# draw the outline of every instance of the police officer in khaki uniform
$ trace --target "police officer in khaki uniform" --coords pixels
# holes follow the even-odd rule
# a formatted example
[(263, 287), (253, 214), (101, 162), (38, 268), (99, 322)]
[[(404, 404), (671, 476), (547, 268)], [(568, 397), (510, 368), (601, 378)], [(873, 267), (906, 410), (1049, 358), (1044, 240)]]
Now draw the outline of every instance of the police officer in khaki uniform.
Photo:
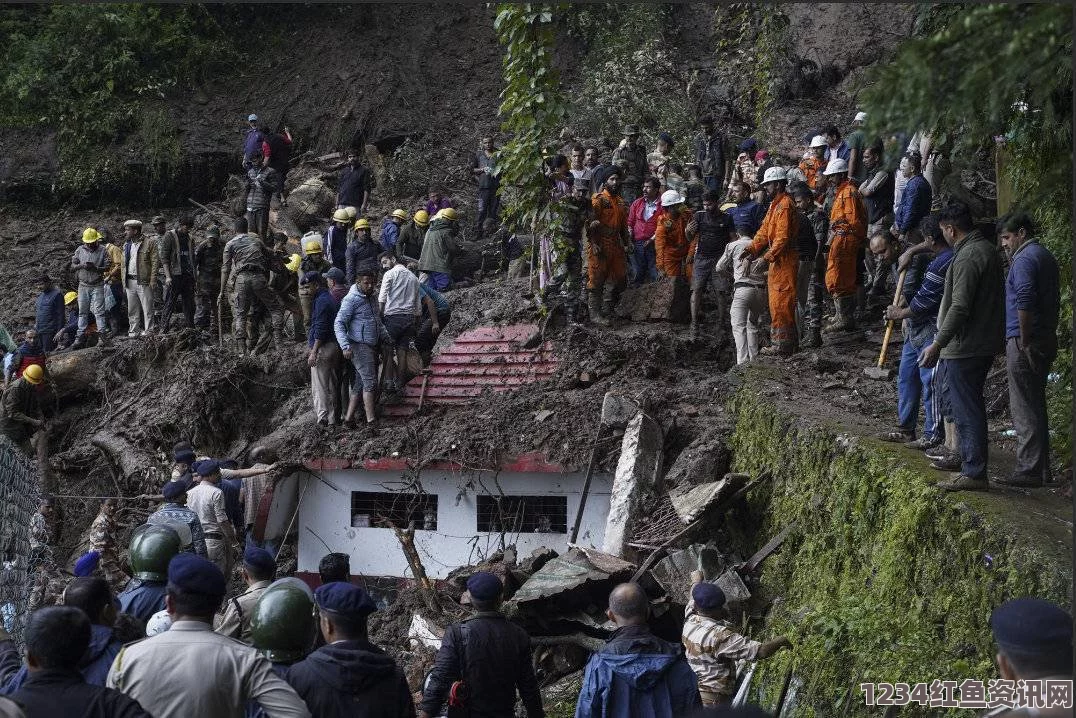
[(249, 644), (251, 640), (251, 619), (254, 607), (261, 595), (269, 586), (275, 577), (276, 563), (272, 554), (265, 550), (251, 545), (244, 551), (241, 575), (248, 588), (243, 592), (225, 602), (223, 613), (217, 615), (214, 630), (219, 634), (238, 639)]
[(238, 641), (213, 632), (212, 623), (227, 591), (224, 574), (208, 560), (189, 553), (179, 553), (169, 563), (166, 607), (173, 621), (169, 631), (126, 645), (117, 656), (107, 677), (107, 686), (122, 691), (139, 702), (145, 710), (158, 718), (177, 716), (197, 716), (201, 718), (241, 718), (249, 701), (257, 701), (270, 718), (310, 718), (310, 712), (292, 688), (275, 674), (269, 662), (252, 648)]

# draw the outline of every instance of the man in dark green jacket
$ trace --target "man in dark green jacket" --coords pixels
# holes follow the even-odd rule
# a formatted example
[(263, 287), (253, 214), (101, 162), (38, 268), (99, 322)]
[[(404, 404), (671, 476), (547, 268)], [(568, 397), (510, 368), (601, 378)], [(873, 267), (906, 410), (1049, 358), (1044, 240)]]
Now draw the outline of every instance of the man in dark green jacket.
[(945, 238), (955, 250), (954, 260), (947, 275), (937, 321), (938, 331), (935, 340), (923, 350), (918, 363), (928, 369), (940, 360), (945, 390), (959, 432), (961, 460), (959, 466), (935, 461), (933, 467), (960, 471), (949, 480), (937, 485), (948, 491), (973, 490), (987, 491), (989, 487), (987, 471), (988, 446), (984, 385), (994, 356), (1004, 351), (1005, 292), (1001, 261), (996, 246), (974, 227), (969, 208), (958, 201), (943, 209), (939, 216), (939, 223)]
[(419, 262), (419, 270), (428, 274), (430, 286), (439, 292), (449, 288), (452, 282), (452, 262), (459, 253), (459, 248), (455, 237), (458, 233), (458, 215), (455, 209), (447, 208), (438, 212), (432, 220), (424, 241)]

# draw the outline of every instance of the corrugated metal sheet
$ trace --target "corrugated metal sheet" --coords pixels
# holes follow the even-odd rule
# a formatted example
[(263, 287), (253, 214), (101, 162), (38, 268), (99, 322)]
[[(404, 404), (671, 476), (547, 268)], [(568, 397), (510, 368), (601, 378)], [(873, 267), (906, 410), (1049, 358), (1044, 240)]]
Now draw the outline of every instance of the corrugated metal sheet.
[[(427, 384), (424, 403), (438, 405), (468, 403), (486, 391), (509, 391), (549, 377), (556, 371), (556, 357), (550, 342), (545, 342), (533, 349), (523, 349), (521, 343), (538, 331), (535, 324), (498, 327), (482, 327), (464, 332), (455, 339), (454, 343), (432, 359)], [(408, 417), (417, 410), (422, 392), (423, 377), (419, 376), (411, 380), (403, 389), (400, 402), (384, 407), (385, 416)]]

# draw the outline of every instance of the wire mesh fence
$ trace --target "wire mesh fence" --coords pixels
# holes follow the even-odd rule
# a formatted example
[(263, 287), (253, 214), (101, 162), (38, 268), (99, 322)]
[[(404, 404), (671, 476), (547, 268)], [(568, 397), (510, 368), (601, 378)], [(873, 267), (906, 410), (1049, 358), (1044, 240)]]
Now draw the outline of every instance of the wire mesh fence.
[(32, 536), (34, 515), (40, 504), (41, 497), (37, 467), (30, 458), (6, 437), (0, 435), (0, 551), (2, 558), (0, 573), (0, 614), (4, 627), (20, 645), (26, 617), (32, 574), (50, 551), (48, 543)]

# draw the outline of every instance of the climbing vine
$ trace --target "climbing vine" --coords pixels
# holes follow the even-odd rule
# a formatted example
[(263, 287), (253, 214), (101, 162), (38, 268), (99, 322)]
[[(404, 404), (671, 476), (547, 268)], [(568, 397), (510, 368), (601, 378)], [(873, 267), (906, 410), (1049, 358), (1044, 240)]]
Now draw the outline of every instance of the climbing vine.
[(493, 28), (504, 50), (503, 67), (504, 86), (501, 95), (502, 130), (508, 138), (497, 152), (496, 163), (501, 175), (505, 221), (515, 228), (539, 232), (548, 231), (560, 223), (560, 208), (548, 201), (549, 187), (542, 170), (543, 158), (556, 153), (554, 144), (568, 112), (561, 91), (559, 74), (554, 65), (555, 43), (555, 16), (566, 9), (567, 4), (499, 3)]

